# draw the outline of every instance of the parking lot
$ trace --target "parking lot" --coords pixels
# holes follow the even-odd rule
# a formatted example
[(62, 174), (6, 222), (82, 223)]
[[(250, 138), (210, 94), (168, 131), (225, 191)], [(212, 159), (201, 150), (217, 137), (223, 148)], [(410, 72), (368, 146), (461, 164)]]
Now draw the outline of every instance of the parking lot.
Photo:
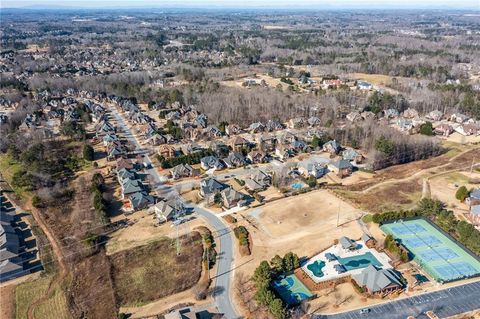
[(311, 318), (318, 319), (358, 319), (372, 318), (379, 319), (404, 319), (409, 316), (413, 316), (418, 319), (429, 319), (424, 313), (432, 309), (436, 313), (439, 318), (446, 318), (455, 315), (480, 309), (480, 281), (446, 289), (413, 297), (403, 299), (371, 307), (368, 313), (361, 314), (359, 309), (353, 311), (332, 315), (315, 315)]

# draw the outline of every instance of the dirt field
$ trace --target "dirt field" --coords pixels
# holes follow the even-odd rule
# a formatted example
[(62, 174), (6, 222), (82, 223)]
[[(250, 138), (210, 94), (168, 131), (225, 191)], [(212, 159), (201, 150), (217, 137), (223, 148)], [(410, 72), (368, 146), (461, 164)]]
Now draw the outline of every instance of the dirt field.
[(326, 190), (319, 190), (305, 194), (291, 197), (275, 201), (257, 209), (261, 210), (258, 221), (263, 228), (264, 227), (267, 233), (274, 238), (279, 237), (292, 235), (292, 230), (312, 233), (327, 225), (330, 227), (335, 227), (337, 222), (337, 213), (340, 211), (339, 225), (352, 220), (358, 217), (359, 211), (348, 204), (343, 202)]
[[(294, 197), (284, 198), (250, 210), (235, 214), (239, 222), (231, 226), (232, 228), (242, 224), (249, 230), (253, 244), (252, 255), (243, 257), (239, 255), (236, 256), (238, 271), (250, 276), (262, 260), (269, 260), (276, 254), (282, 255), (291, 251), (302, 257), (308, 257), (332, 245), (334, 239), (345, 235), (358, 239), (362, 234), (361, 228), (355, 219), (361, 216), (361, 212), (345, 202), (340, 200), (327, 190), (318, 190)], [(337, 227), (337, 213), (340, 209), (339, 227)]]
[(112, 274), (115, 287), (115, 291), (119, 304), (132, 306), (146, 303), (190, 288), (199, 280), (201, 273), (201, 261), (203, 250), (201, 235), (197, 232), (193, 232), (188, 236), (182, 236), (180, 255), (176, 254), (175, 240), (165, 238), (153, 243), (130, 250), (117, 252), (110, 257), (112, 265)]
[[(177, 234), (176, 228), (172, 226), (171, 221), (155, 227), (156, 222), (153, 214), (149, 214), (144, 210), (127, 216), (127, 219), (135, 223), (134, 224), (125, 228), (122, 228), (110, 234), (109, 239), (106, 245), (107, 254), (111, 255), (119, 251), (133, 248), (138, 246), (145, 245), (157, 241), (166, 236), (172, 238), (176, 238)], [(178, 231), (180, 236), (188, 233), (194, 228), (206, 224), (202, 219), (196, 218), (180, 225)]]
[(14, 285), (10, 285), (8, 286), (4, 286), (0, 287), (0, 305), (1, 303), (0, 312), (0, 318), (2, 318), (9, 319), (14, 318), (15, 312), (14, 308), (15, 306), (15, 287)]

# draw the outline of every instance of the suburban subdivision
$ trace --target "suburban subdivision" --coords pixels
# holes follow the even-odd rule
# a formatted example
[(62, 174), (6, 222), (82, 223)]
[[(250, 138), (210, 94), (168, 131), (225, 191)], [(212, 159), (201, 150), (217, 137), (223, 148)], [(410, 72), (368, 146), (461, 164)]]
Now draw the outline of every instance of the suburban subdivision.
[(33, 319), (119, 318), (210, 319), (362, 318), (393, 319), (480, 318), (480, 27), (478, 9), (432, 10), (295, 10), (183, 8), (63, 7), (1, 7), (0, 94), (0, 318)]

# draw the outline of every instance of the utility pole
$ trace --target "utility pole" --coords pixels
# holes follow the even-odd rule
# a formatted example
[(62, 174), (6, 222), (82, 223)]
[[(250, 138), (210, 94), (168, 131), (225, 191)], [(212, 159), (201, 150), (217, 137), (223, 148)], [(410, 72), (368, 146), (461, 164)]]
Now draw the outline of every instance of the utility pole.
[(340, 214), (341, 204), (341, 200), (339, 200), (339, 205), (337, 213), (337, 223), (336, 227), (339, 227), (339, 220)]

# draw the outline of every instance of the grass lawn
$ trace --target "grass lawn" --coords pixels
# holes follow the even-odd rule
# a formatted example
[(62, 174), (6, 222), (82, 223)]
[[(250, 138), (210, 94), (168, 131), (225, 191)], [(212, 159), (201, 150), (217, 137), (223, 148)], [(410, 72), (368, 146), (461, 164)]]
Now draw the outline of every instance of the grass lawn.
[(40, 319), (50, 319), (63, 318), (67, 319), (72, 317), (69, 312), (68, 313), (66, 298), (64, 293), (59, 286), (55, 291), (51, 298), (43, 303), (38, 305), (34, 311), (35, 318)]
[(0, 154), (0, 170), (2, 175), (5, 180), (12, 188), (15, 193), (24, 199), (31, 194), (21, 187), (13, 187), (11, 181), (12, 183), (12, 178), (15, 173), (21, 171), (21, 164), (16, 161), (6, 154)]
[[(45, 276), (33, 281), (23, 283), (17, 286), (15, 290), (16, 308), (16, 319), (27, 319), (27, 312), (30, 305), (47, 291), (50, 282), (52, 278), (51, 276)], [(47, 300), (36, 307), (34, 313), (36, 319), (52, 319), (63, 318), (67, 319), (71, 317), (67, 309), (67, 305), (65, 295), (59, 286), (53, 295)]]
[(117, 298), (120, 305), (125, 306), (138, 306), (169, 295), (183, 291), (193, 286), (200, 278), (202, 267), (201, 263), (203, 252), (202, 239), (198, 232), (180, 237), (181, 247), (180, 254), (177, 255), (175, 240), (165, 237), (153, 243), (118, 252), (110, 256), (112, 267), (112, 274)]

